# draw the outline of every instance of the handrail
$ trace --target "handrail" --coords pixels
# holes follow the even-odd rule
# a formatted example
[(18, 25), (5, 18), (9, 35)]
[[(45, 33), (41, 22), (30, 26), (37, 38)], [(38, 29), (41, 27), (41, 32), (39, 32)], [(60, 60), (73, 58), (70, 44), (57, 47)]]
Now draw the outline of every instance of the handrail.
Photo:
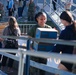
[(27, 26), (30, 25), (28, 26), (33, 25), (37, 25), (35, 24), (19, 24), (19, 26), (25, 25), (24, 26), (26, 25)]
[[(38, 52), (38, 51), (31, 51), (30, 49), (29, 51), (22, 51), (22, 50), (20, 50), (20, 59), (19, 59), (19, 71), (18, 71), (18, 75), (23, 75), (24, 58), (23, 57), (24, 54), (25, 54), (29, 56), (30, 55), (30, 56), (42, 57), (42, 58), (52, 58), (52, 59), (60, 59), (61, 61), (71, 62), (72, 63), (73, 62), (73, 63), (76, 63), (76, 60), (75, 59), (76, 59), (76, 55), (72, 55), (72, 54), (58, 54), (58, 53), (50, 53), (50, 52)], [(10, 38), (13, 38), (13, 39), (23, 39), (24, 40), (25, 39), (25, 40), (28, 40), (29, 39), (33, 41), (41, 41), (42, 42), (43, 41), (44, 42), (44, 40), (45, 40), (45, 42), (48, 42), (48, 43), (66, 44), (66, 45), (73, 45), (76, 46), (76, 40), (71, 40), (71, 41), (64, 41), (64, 40), (45, 39), (43, 38), (44, 39), (26, 38), (26, 37), (22, 37), (20, 38), (20, 37), (12, 37), (11, 35)], [(45, 70), (45, 71), (52, 72), (53, 73), (53, 71), (52, 70), (53, 68), (46, 67), (45, 65), (42, 65), (40, 64), (41, 66), (40, 66), (40, 69)], [(18, 51), (16, 50), (15, 52), (14, 50), (6, 50), (6, 49), (2, 49), (2, 50), (0, 50), (0, 54), (1, 52), (9, 52), (10, 53), (11, 52), (11, 53), (17, 53)], [(62, 75), (65, 75), (63, 72), (65, 72), (66, 74), (69, 74), (69, 75), (76, 75), (68, 72), (70, 72), (60, 71), (58, 70), (58, 73), (57, 70), (55, 72), (61, 75), (62, 74)], [(36, 67), (39, 68), (37, 65), (36, 66), (34, 64), (38, 64), (39, 63), (33, 62), (32, 60), (30, 64), (31, 66), (34, 66)], [(7, 55), (7, 53), (6, 54), (4, 54), (5, 56), (9, 56), (9, 57), (14, 59), (14, 56), (10, 55), (10, 54)], [(9, 36), (0, 36), (0, 37), (3, 37), (3, 38), (9, 38)], [(47, 70), (44, 67), (48, 68)], [(18, 58), (17, 59), (15, 58), (16, 61)], [(70, 58), (71, 60), (68, 59)], [(51, 71), (49, 69), (51, 69)], [(63, 73), (63, 74), (62, 73)]]
[(6, 38), (19, 39), (26, 40), (31, 39), (32, 41), (43, 42), (48, 43), (61, 44), (66, 45), (64, 44), (69, 45), (75, 45), (76, 47), (76, 40), (69, 40), (71, 41), (67, 40), (69, 41), (65, 40), (62, 40), (58, 39), (60, 40), (54, 39), (48, 39), (42, 38), (38, 39), (34, 38), (29, 38), (28, 36), (24, 37), (12, 36), (0, 36), (2, 38)]
[[(51, 57), (51, 59), (59, 59), (63, 61), (70, 62), (72, 63), (73, 62), (73, 63), (76, 63), (76, 60), (75, 59), (76, 59), (76, 55), (71, 55), (71, 54), (70, 55), (69, 54), (67, 55), (68, 54), (48, 53), (48, 52), (37, 52), (37, 51), (23, 51), (21, 50), (21, 54), (32, 55), (32, 56), (36, 56), (36, 57), (49, 58)], [(50, 72), (55, 74), (65, 75), (65, 72), (67, 75), (75, 75), (75, 74), (69, 72), (63, 71), (62, 70), (56, 69), (55, 68), (52, 68), (43, 64), (39, 64), (39, 63), (30, 60), (30, 64), (31, 66), (47, 71), (47, 72)], [(20, 66), (19, 66), (19, 74), (18, 75), (23, 75), (23, 64), (25, 63), (23, 62), (23, 55), (20, 56)], [(8, 50), (0, 50), (0, 54), (1, 54), (1, 52), (11, 52), (12, 53), (11, 51)], [(8, 57), (12, 58), (12, 55), (11, 54), (8, 54)], [(71, 60), (68, 59), (70, 58)], [(9, 56), (9, 55), (11, 55)], [(7, 54), (7, 53), (6, 54)], [(11, 57), (10, 56), (11, 56)], [(15, 58), (14, 59), (15, 59)]]
[(50, 73), (62, 75), (76, 75), (76, 74), (73, 74), (73, 73), (62, 70), (51, 67), (48, 66), (43, 64), (37, 63), (33, 61), (30, 61), (30, 65), (39, 69), (46, 71)]

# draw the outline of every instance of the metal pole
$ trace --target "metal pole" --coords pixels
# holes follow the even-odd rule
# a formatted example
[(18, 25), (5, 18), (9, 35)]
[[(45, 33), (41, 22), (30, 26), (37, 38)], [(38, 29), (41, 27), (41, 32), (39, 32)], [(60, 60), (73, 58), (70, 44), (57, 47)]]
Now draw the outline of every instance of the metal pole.
[[(26, 58), (25, 63), (26, 61), (25, 68), (25, 75), (29, 75), (29, 71), (30, 65), (30, 56), (26, 55)], [(28, 39), (27, 42), (27, 50), (30, 50), (30, 39)]]
[(24, 66), (23, 59), (24, 59), (23, 56), (21, 49), (20, 52), (20, 57), (19, 64), (18, 75), (23, 75), (23, 67), (24, 69), (23, 64)]

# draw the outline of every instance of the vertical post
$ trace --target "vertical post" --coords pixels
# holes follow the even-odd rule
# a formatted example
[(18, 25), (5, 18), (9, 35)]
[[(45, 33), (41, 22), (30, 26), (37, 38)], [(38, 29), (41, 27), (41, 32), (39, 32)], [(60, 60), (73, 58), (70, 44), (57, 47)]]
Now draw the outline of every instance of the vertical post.
[(25, 33), (24, 30), (24, 26), (26, 25), (23, 25), (23, 34)]
[(23, 65), (24, 65), (23, 61), (24, 57), (23, 59), (23, 54), (21, 50), (20, 51), (20, 57), (19, 64), (18, 75), (23, 75), (23, 67), (24, 69)]
[[(29, 75), (29, 71), (30, 65), (30, 56), (26, 55), (25, 63), (26, 61), (25, 68), (25, 75)], [(28, 39), (27, 42), (27, 50), (30, 50), (30, 39)]]

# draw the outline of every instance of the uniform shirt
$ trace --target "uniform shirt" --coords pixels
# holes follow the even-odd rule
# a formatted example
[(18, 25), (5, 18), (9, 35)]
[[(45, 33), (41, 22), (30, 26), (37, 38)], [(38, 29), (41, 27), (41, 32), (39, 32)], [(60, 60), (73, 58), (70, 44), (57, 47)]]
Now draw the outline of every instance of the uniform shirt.
[(14, 2), (13, 0), (9, 0), (8, 8), (13, 8)]
[[(35, 38), (36, 30), (38, 28), (42, 28), (38, 25), (36, 25), (32, 27), (28, 33), (28, 35)], [(45, 24), (45, 27), (43, 28), (51, 28), (52, 30), (51, 26)]]
[(34, 2), (30, 3), (29, 4), (28, 12), (34, 12), (35, 10), (35, 6)]
[[(75, 29), (72, 27), (74, 27), (73, 23), (72, 25), (66, 26), (66, 27), (61, 33), (59, 37), (59, 39), (65, 40), (69, 40), (67, 41), (72, 40), (76, 40), (76, 36), (73, 29)], [(72, 54), (73, 50), (73, 46), (64, 45), (60, 45), (58, 44), (54, 47), (53, 52), (55, 52), (60, 53), (58, 52), (62, 51), (62, 53)]]

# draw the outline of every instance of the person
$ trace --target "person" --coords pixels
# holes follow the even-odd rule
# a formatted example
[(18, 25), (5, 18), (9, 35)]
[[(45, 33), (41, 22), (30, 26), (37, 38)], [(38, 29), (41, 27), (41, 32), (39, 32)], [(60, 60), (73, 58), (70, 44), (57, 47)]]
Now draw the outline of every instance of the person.
[[(61, 31), (59, 38), (59, 39), (71, 41), (69, 40), (76, 40), (76, 23), (73, 19), (73, 17), (71, 13), (69, 12), (71, 11), (63, 11), (60, 16), (60, 19), (62, 23), (63, 25), (64, 23), (65, 29)], [(67, 54), (73, 54), (73, 50), (74, 46), (63, 45), (57, 44), (56, 44), (52, 52), (57, 52), (58, 53), (62, 52), (64, 55), (64, 53)], [(68, 62), (62, 61), (61, 62), (58, 67), (58, 68), (62, 70), (69, 71), (70, 71), (71, 73), (72, 69), (73, 64)]]
[(73, 0), (66, 0), (65, 5), (64, 7), (66, 8), (64, 9), (70, 11), (72, 6)]
[(24, 9), (26, 5), (26, 0), (23, 0), (22, 12), (22, 15), (24, 10)]
[(56, 9), (56, 4), (57, 0), (52, 0), (53, 8), (55, 12)]
[(13, 0), (9, 0), (8, 5), (8, 14), (9, 18), (11, 16), (13, 16), (14, 10), (13, 5), (14, 7), (14, 1)]
[[(20, 36), (21, 34), (21, 32), (18, 26), (18, 24), (16, 20), (16, 18), (11, 16), (9, 19), (9, 25), (6, 27), (5, 28), (3, 31), (3, 36)], [(8, 39), (4, 39), (3, 43), (3, 47), (7, 49), (18, 49), (18, 41), (15, 39), (6, 38)], [(8, 69), (8, 71), (11, 72), (12, 70), (12, 68), (14, 60), (10, 58), (9, 57), (8, 65), (7, 63)], [(3, 56), (1, 68), (3, 70), (6, 65), (7, 57)], [(13, 40), (14, 43), (12, 43), (12, 39)], [(14, 55), (16, 54), (12, 53), (10, 53)]]
[(28, 21), (34, 21), (35, 11), (35, 5), (34, 0), (30, 0), (29, 4), (28, 5)]
[(23, 0), (18, 0), (18, 19), (22, 18), (22, 12), (23, 8), (22, 10), (23, 4)]
[[(38, 28), (48, 28), (52, 29), (52, 27), (46, 24), (47, 19), (47, 15), (43, 12), (38, 12), (35, 16), (35, 20), (37, 23), (37, 25), (33, 26), (29, 31), (27, 34), (29, 37), (35, 38), (36, 30)], [(45, 71), (37, 69), (38, 68), (31, 67), (30, 70), (30, 75), (43, 75), (45, 74)], [(41, 63), (46, 64), (46, 61), (48, 60), (40, 58), (31, 56), (30, 59), (37, 62)], [(32, 45), (30, 49), (33, 50), (33, 46)], [(39, 71), (39, 74), (38, 73)]]

